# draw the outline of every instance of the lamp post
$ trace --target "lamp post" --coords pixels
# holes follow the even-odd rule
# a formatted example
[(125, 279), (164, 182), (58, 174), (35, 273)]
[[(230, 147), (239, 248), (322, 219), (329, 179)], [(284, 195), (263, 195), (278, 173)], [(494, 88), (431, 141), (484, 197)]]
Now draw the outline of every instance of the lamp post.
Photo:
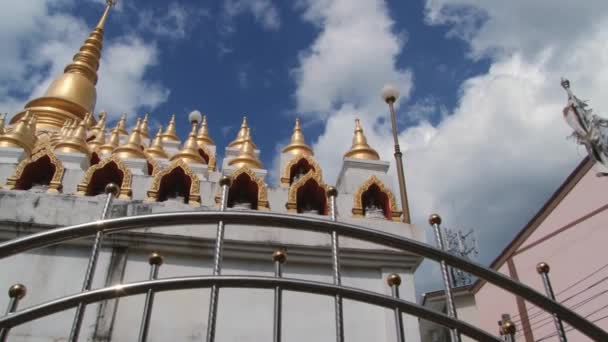
[(397, 133), (397, 126), (394, 105), (400, 94), (398, 89), (394, 86), (389, 84), (383, 87), (381, 94), (382, 98), (388, 105), (390, 110), (395, 153), (394, 154), (396, 162), (398, 180), (399, 182), (401, 202), (403, 214), (403, 222), (410, 223), (410, 215), (406, 189), (404, 171), (402, 157), (402, 153), (400, 150)]

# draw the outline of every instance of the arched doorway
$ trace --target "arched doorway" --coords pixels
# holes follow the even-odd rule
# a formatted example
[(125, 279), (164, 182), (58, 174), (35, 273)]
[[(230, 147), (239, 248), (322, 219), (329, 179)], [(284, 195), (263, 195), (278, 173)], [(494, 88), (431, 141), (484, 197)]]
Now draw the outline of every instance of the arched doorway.
[(35, 161), (31, 162), (25, 166), (21, 175), (15, 184), (15, 189), (20, 190), (30, 190), (30, 189), (42, 191), (48, 191), (51, 182), (56, 171), (56, 168), (51, 161), (48, 155), (45, 155)]
[(258, 185), (247, 173), (241, 173), (234, 179), (228, 194), (228, 206), (229, 208), (258, 210), (258, 194), (259, 190)]
[(158, 193), (157, 201), (162, 202), (169, 200), (180, 202), (187, 204), (189, 203), (190, 189), (192, 180), (181, 167), (176, 167), (161, 178)]
[(106, 185), (110, 183), (114, 183), (120, 186), (123, 184), (124, 174), (122, 170), (118, 166), (115, 161), (112, 161), (94, 171), (92, 176), (87, 186), (85, 194), (87, 196), (94, 196), (105, 193), (105, 189)]
[(314, 178), (310, 178), (303, 183), (297, 190), (296, 199), (296, 209), (298, 213), (312, 213), (322, 215), (327, 215), (327, 205), (326, 192), (324, 187), (320, 186)]

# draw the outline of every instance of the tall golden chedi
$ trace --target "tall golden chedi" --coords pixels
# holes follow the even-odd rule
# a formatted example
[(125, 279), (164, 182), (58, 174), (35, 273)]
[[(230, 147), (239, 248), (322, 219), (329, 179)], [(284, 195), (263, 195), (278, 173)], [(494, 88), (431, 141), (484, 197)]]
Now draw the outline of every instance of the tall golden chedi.
[(300, 120), (296, 119), (293, 133), (289, 144), (283, 148), (282, 153), (289, 153), (295, 156), (310, 156), (314, 155), (314, 154), (310, 146), (305, 143), (304, 135), (303, 135), (300, 124)]
[(379, 156), (376, 150), (375, 150), (368, 144), (362, 128), (359, 119), (355, 119), (355, 128), (353, 140), (352, 145), (350, 150), (345, 153), (344, 158), (348, 158), (368, 160), (380, 160)]
[(64, 68), (64, 73), (52, 82), (43, 96), (32, 100), (25, 105), (25, 109), (12, 118), (11, 124), (17, 123), (29, 110), (37, 116), (38, 129), (57, 130), (61, 129), (65, 122), (69, 119), (80, 121), (84, 119), (87, 113), (94, 113), (96, 101), (96, 85), (98, 80), (97, 71), (99, 69), (105, 24), (110, 10), (115, 5), (117, 0), (106, 0), (107, 5), (99, 22), (74, 57), (73, 62)]

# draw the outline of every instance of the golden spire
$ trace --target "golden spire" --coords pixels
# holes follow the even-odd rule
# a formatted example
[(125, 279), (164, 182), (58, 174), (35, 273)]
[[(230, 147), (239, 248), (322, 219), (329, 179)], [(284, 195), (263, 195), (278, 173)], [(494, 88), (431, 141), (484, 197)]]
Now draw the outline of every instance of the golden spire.
[(31, 101), (25, 105), (25, 110), (19, 113), (10, 122), (17, 123), (27, 110), (35, 111), (39, 117), (39, 125), (43, 128), (59, 129), (67, 119), (83, 120), (87, 112), (94, 112), (96, 101), (96, 90), (95, 86), (98, 80), (97, 71), (99, 67), (103, 42), (103, 28), (111, 7), (115, 4), (117, 0), (106, 0), (106, 7), (99, 23), (94, 29), (74, 57), (72, 62), (64, 69), (64, 73), (55, 79), (49, 86), (44, 95)]
[(99, 114), (99, 118), (100, 118), (96, 125), (94, 125), (91, 129), (91, 135), (93, 135), (98, 136), (96, 135), (100, 132), (105, 132), (106, 116), (108, 115), (104, 112), (102, 112)]
[(169, 159), (172, 161), (179, 159), (183, 160), (187, 163), (202, 164), (206, 164), (205, 159), (200, 155), (198, 151), (199, 147), (196, 138), (196, 132), (197, 126), (196, 122), (193, 122), (191, 131), (188, 138), (184, 144), (183, 148)]
[(64, 138), (66, 137), (69, 128), (72, 122), (71, 120), (67, 120), (59, 132), (54, 133), (51, 139), (50, 140), (51, 145), (54, 146), (60, 141)]
[(207, 124), (207, 119), (206, 114), (203, 118), (202, 122), (201, 127), (196, 138), (196, 139), (199, 144), (208, 145), (215, 145), (214, 141), (213, 141), (209, 135)]
[(104, 155), (108, 155), (112, 153), (119, 145), (120, 139), (119, 131), (116, 129), (112, 129), (111, 132), (110, 138), (108, 142), (99, 147), (99, 151), (98, 149), (99, 154)]
[(141, 119), (138, 117), (136, 127), (132, 131), (127, 142), (124, 144), (116, 148), (112, 153), (117, 156), (121, 159), (145, 159), (145, 155), (143, 151), (140, 133), (141, 123)]
[(77, 129), (68, 137), (60, 142), (54, 147), (54, 151), (57, 151), (65, 153), (81, 153), (87, 156), (90, 156), (90, 152), (87, 146), (86, 137), (86, 125), (85, 120), (81, 120), (79, 124)]
[(239, 148), (240, 149), (242, 145), (247, 139), (248, 129), (247, 122), (247, 118), (245, 115), (242, 122), (241, 127), (236, 137), (228, 146), (229, 147)]
[(34, 142), (31, 136), (32, 134), (29, 128), (30, 126), (30, 121), (33, 116), (29, 110), (25, 114), (17, 124), (11, 131), (4, 134), (0, 136), (0, 147), (11, 147), (22, 148), (29, 156), (34, 146)]
[(372, 148), (368, 144), (362, 128), (360, 124), (360, 120), (356, 118), (355, 123), (355, 128), (352, 146), (350, 150), (344, 154), (344, 158), (350, 158), (368, 160), (379, 160), (379, 156), (377, 152)]
[(95, 121), (94, 115), (91, 113), (87, 113), (88, 117), (87, 115), (85, 120), (86, 128), (89, 129), (90, 129), (95, 126), (96, 122)]
[(179, 138), (176, 133), (175, 116), (175, 114), (173, 114), (167, 127), (166, 131), (162, 134), (162, 138), (163, 142), (171, 141), (175, 141), (180, 142)]
[(126, 128), (126, 114), (123, 114), (120, 119), (117, 125), (117, 126), (113, 129), (118, 131), (119, 135), (129, 135), (129, 134)]
[(141, 129), (140, 127), (140, 132), (141, 136), (146, 138), (148, 139), (150, 138), (150, 134), (148, 128), (148, 116), (150, 116), (146, 113), (142, 122)]
[(165, 152), (164, 147), (162, 141), (162, 126), (160, 126), (155, 138), (152, 143), (151, 146), (146, 149), (145, 152), (149, 155), (156, 158), (164, 159), (168, 159), (168, 154)]
[(94, 139), (88, 142), (88, 146), (91, 152), (95, 151), (97, 148), (105, 144), (105, 126), (102, 130), (97, 132)]
[(5, 133), (5, 123), (7, 114), (5, 113), (0, 116), (0, 135)]
[(290, 153), (296, 156), (310, 156), (314, 154), (311, 148), (305, 142), (304, 136), (301, 129), (300, 124), (300, 120), (296, 118), (295, 124), (293, 132), (290, 143), (282, 149), (282, 153)]
[(228, 164), (231, 166), (236, 166), (237, 168), (246, 167), (258, 169), (262, 169), (263, 165), (257, 157), (255, 153), (255, 149), (253, 144), (251, 140), (247, 139), (241, 144), (240, 152), (238, 156), (230, 160)]

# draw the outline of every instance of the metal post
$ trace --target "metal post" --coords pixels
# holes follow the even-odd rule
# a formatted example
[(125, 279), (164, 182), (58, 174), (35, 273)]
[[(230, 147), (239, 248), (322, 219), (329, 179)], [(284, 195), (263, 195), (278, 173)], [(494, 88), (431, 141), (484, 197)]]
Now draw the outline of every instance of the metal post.
[[(273, 338), (273, 342), (281, 342), (282, 317), (282, 289), (277, 285), (274, 289), (274, 303)], [(282, 264), (286, 263), (287, 256), (284, 250), (276, 250), (273, 255), (273, 259), (275, 267), (275, 278), (282, 278)]]
[[(544, 262), (540, 262), (536, 267), (537, 271), (541, 276), (544, 286), (547, 297), (555, 301), (556, 300), (554, 292), (548, 275), (550, 268), (548, 264)], [(564, 327), (560, 317), (556, 314), (553, 314), (553, 318), (555, 326), (560, 342), (567, 342), (567, 339)]]
[[(339, 256), (339, 238), (336, 231), (332, 231), (331, 236), (332, 259), (333, 279), (334, 284), (341, 285), (340, 263)], [(343, 312), (343, 303), (341, 295), (335, 295), (335, 309), (336, 331), (336, 342), (344, 342)], [(329, 187), (327, 192), (330, 204), (330, 217), (332, 221), (337, 221), (337, 211), (336, 204), (337, 190), (334, 186)]]
[(407, 191), (406, 187), (403, 163), (402, 157), (402, 153), (399, 146), (397, 128), (396, 117), (394, 108), (394, 104), (397, 98), (394, 97), (390, 97), (385, 100), (389, 106), (391, 117), (392, 129), (394, 141), (394, 147), (395, 151), (394, 154), (396, 162), (398, 180), (400, 189), (400, 193), (403, 215), (403, 222), (410, 223), (410, 216), (409, 205), (407, 197)]
[(500, 326), (499, 332), (506, 342), (515, 342), (516, 326), (511, 320), (508, 314), (502, 314), (503, 318), (500, 322), (499, 320)]
[[(91, 290), (92, 283), (103, 238), (103, 231), (98, 231), (95, 236), (84, 279), (82, 290), (83, 292)], [(81, 302), (77, 307), (70, 334), (69, 339), (70, 342), (77, 342), (80, 331), (85, 310), (85, 305)], [(105, 191), (107, 195), (106, 200), (100, 217), (101, 221), (106, 219), (114, 197), (118, 196), (119, 188), (115, 183), (110, 183), (105, 186)]]
[[(154, 299), (154, 292), (150, 288), (147, 292), (145, 302), (141, 326), (140, 327), (139, 342), (143, 342), (147, 341), (147, 339), (149, 328)], [(158, 277), (158, 272), (160, 267), (164, 261), (163, 257), (157, 253), (152, 253), (149, 257), (150, 271), (149, 280), (156, 280)]]
[[(20, 284), (15, 284), (9, 288), (8, 294), (10, 299), (6, 315), (8, 315), (15, 312), (17, 309), (19, 301), (26, 295), (27, 289), (24, 285)], [(5, 328), (0, 330), (0, 342), (6, 342), (8, 334), (10, 330), (9, 328)]]
[[(397, 340), (397, 342), (405, 342), (404, 328), (401, 309), (396, 308), (394, 309)], [(388, 276), (387, 280), (387, 284), (391, 287), (392, 296), (397, 299), (399, 299), (399, 287), (401, 283), (401, 277), (397, 274), (393, 273)]]
[[(210, 295), (209, 310), (206, 342), (213, 342), (215, 337), (216, 316), (218, 303), (219, 289), (216, 285), (212, 285)], [(216, 242), (214, 252), (214, 258), (213, 275), (217, 276), (221, 274), (222, 259), (224, 232), (224, 222), (220, 220), (217, 227)], [(228, 193), (231, 182), (230, 177), (224, 176), (220, 180), (221, 192), (220, 211), (225, 211), (227, 207), (228, 197)]]
[[(454, 299), (452, 291), (452, 280), (449, 273), (448, 267), (444, 260), (439, 261), (445, 289), (447, 306), (447, 312), (450, 317), (457, 318), (457, 314), (454, 302)], [(440, 226), (441, 222), (441, 217), (436, 214), (432, 214), (429, 219), (429, 223), (434, 229), (435, 236), (439, 250), (445, 251), (445, 246)], [(450, 329), (451, 341), (454, 342), (461, 342), (461, 336), (457, 329)]]

